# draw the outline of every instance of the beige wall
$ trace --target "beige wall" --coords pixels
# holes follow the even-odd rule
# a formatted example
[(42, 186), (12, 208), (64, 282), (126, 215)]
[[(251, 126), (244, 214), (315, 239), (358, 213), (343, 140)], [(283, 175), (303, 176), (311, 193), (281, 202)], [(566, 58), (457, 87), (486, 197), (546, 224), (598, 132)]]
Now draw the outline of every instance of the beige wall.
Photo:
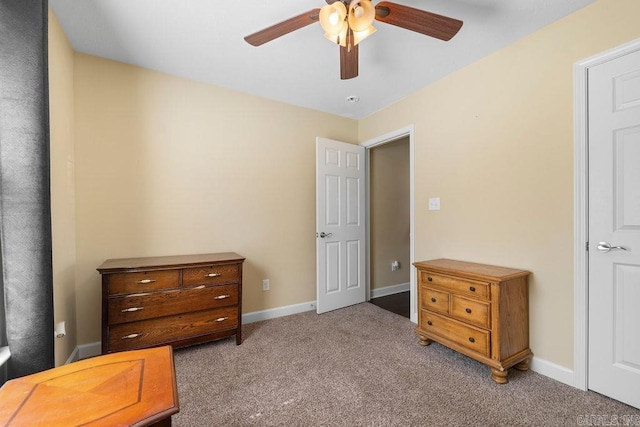
[[(394, 285), (409, 283), (411, 270), (410, 257), (410, 165), (409, 139), (406, 137), (396, 141), (375, 147), (370, 150), (369, 169), (370, 195), (370, 263), (371, 269), (370, 284), (371, 290)], [(398, 260), (401, 268), (396, 271), (391, 271), (391, 264), (394, 260)]]
[[(415, 194), (416, 240), (415, 255), (417, 260), (445, 257), (530, 269), (533, 273), (530, 285), (531, 348), (537, 357), (570, 368), (573, 364), (573, 64), (579, 60), (640, 37), (640, 2), (636, 0), (601, 0), (440, 81), (373, 115), (359, 121), (359, 140), (367, 140), (410, 124), (415, 124)], [(441, 197), (441, 211), (427, 211), (428, 197)]]
[[(352, 142), (357, 142), (357, 122), (351, 120), (256, 97), (78, 53), (75, 58), (76, 155), (78, 335), (80, 344), (100, 341), (100, 278), (95, 269), (106, 259), (111, 258), (234, 251), (246, 257), (243, 287), (243, 309), (245, 313), (315, 300), (315, 137), (320, 136)], [(270, 291), (262, 291), (262, 279), (270, 279)]]
[(74, 152), (74, 125), (73, 84), (74, 80), (73, 65), (74, 53), (54, 14), (49, 9), (49, 84), (50, 106), (50, 136), (52, 231), (53, 254), (54, 322), (66, 321), (67, 337), (55, 339), (55, 366), (63, 365), (76, 346), (76, 303), (75, 280), (76, 246), (75, 186), (74, 169), (75, 165)]

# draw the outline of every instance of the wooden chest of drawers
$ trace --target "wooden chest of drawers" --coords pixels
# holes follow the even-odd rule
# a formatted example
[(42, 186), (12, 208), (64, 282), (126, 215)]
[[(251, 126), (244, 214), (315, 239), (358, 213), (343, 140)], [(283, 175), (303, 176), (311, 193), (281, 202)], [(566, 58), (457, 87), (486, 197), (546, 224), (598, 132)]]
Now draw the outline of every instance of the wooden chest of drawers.
[(98, 269), (102, 276), (102, 354), (169, 344), (177, 348), (236, 335), (236, 344), (241, 344), (242, 265), (245, 259), (234, 252), (213, 254), (121, 259), (106, 260)]
[(433, 340), (488, 365), (491, 369), (492, 379), (499, 383), (507, 383), (508, 368), (512, 367), (527, 371), (532, 355), (529, 345), (528, 294), (528, 271), (445, 259), (414, 263), (418, 272), (418, 325), (415, 330), (421, 345), (429, 345)]

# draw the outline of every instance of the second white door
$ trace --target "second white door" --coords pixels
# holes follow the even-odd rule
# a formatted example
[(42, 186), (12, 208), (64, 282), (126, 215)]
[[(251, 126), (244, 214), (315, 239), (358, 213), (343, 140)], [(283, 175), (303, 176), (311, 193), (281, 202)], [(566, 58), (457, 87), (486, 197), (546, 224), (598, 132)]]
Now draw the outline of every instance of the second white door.
[(640, 50), (590, 68), (588, 76), (589, 122), (589, 332), (588, 388), (636, 407), (640, 408), (640, 112)]
[(317, 295), (317, 312), (321, 313), (363, 302), (366, 298), (366, 251), (365, 204), (365, 149), (360, 146), (317, 137), (316, 144), (316, 219)]

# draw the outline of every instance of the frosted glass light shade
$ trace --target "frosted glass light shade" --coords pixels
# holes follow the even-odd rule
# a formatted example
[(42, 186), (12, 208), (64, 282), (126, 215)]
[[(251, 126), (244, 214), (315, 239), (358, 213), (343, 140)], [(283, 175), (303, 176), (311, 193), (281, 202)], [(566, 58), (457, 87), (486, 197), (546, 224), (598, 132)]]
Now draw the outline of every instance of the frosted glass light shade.
[(353, 31), (354, 39), (354, 40), (353, 44), (356, 45), (370, 35), (376, 32), (378, 30), (372, 26), (369, 26), (368, 28), (363, 31)]
[(339, 33), (335, 34), (325, 33), (324, 37), (334, 43), (338, 44), (344, 47), (346, 47), (347, 39), (348, 25), (346, 21), (343, 21), (343, 25), (341, 30)]
[(354, 0), (349, 4), (348, 23), (350, 28), (355, 32), (359, 32), (366, 31), (372, 24), (375, 18), (375, 8), (370, 0)]
[(327, 4), (322, 7), (320, 11), (319, 18), (320, 23), (324, 31), (328, 34), (334, 36), (338, 36), (343, 30), (344, 25), (346, 25), (345, 19), (347, 12), (345, 5), (341, 1), (337, 1), (331, 4)]

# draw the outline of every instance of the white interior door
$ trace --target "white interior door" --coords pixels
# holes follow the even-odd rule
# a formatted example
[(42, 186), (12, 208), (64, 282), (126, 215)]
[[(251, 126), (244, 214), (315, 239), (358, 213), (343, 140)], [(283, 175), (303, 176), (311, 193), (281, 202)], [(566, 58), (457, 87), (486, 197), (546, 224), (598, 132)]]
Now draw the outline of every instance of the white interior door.
[(365, 213), (365, 149), (359, 146), (317, 137), (316, 144), (316, 202), (317, 312), (322, 313), (362, 302), (366, 300)]
[(636, 51), (589, 69), (588, 79), (589, 161), (589, 319), (588, 388), (636, 407), (640, 407), (640, 52)]

